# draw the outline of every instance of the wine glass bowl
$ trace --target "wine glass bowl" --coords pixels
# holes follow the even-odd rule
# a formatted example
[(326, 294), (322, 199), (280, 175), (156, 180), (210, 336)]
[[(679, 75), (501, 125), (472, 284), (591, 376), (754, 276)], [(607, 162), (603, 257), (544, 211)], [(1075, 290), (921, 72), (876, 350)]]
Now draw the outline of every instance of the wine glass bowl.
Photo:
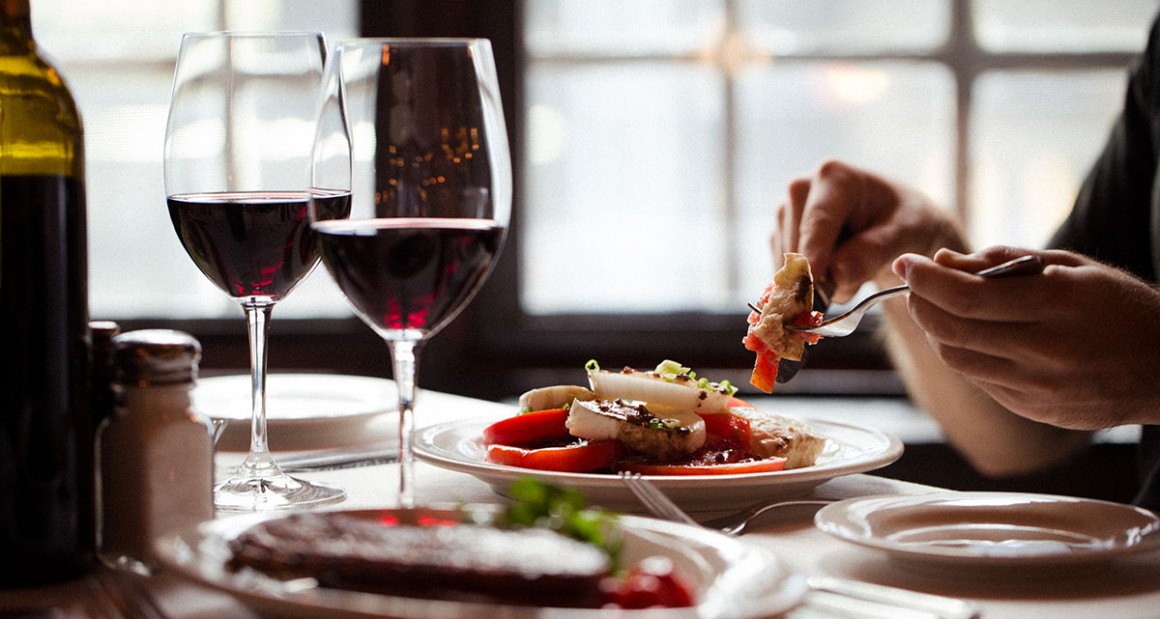
[[(359, 39), (341, 43), (328, 61), (314, 161), (314, 186), (320, 195), (350, 189), (350, 217), (329, 219), (320, 201), (315, 201), (310, 213), (324, 264), (358, 316), (388, 344), (399, 393), (400, 431), (400, 507), (413, 506), (413, 460), (410, 444), (418, 358), (422, 344), (455, 318), (485, 282), (503, 245), (511, 210), (511, 173), (509, 148), (490, 43), (483, 39)], [(347, 184), (331, 185), (345, 173), (349, 175)]]
[(233, 477), (215, 486), (215, 505), (219, 510), (248, 511), (314, 506), (344, 499), (342, 489), (289, 477), (278, 466), (268, 449), (265, 404), (266, 349), (270, 312), (318, 263), (318, 249), (308, 212), (314, 210), (319, 218), (346, 216), (349, 193), (311, 191), (311, 164), (326, 45), (320, 32), (262, 34), (230, 33), (187, 34), (183, 37), (177, 63), (165, 139), (164, 168), (168, 210), (179, 240), (197, 267), (214, 284), (242, 306), (248, 323), (252, 384), (251, 449)]

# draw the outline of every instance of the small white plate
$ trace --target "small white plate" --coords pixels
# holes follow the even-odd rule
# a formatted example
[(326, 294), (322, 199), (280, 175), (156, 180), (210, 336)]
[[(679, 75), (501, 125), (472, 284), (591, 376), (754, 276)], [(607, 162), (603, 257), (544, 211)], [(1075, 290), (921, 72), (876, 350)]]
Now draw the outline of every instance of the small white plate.
[[(474, 619), (480, 617), (503, 617), (507, 619), (608, 619), (614, 617), (660, 619), (703, 617), (747, 619), (777, 615), (797, 605), (805, 594), (804, 578), (791, 574), (769, 551), (706, 529), (625, 515), (619, 520), (626, 536), (621, 558), (627, 566), (653, 555), (669, 556), (676, 570), (696, 591), (698, 606), (693, 609), (623, 611), (524, 607), (471, 602), (429, 600), (317, 587), (302, 580), (282, 582), (250, 570), (238, 573), (225, 568), (231, 554), (227, 544), (249, 527), (265, 519), (284, 518), (284, 514), (247, 514), (216, 519), (159, 540), (157, 545), (163, 564), (188, 578), (232, 594), (257, 612), (292, 617), (435, 619)], [(346, 511), (352, 515), (369, 518), (399, 515), (399, 509)], [(416, 511), (446, 519), (459, 513), (453, 509), (420, 509)], [(415, 521), (416, 514), (401, 514), (399, 521)]]
[[(878, 469), (898, 459), (903, 451), (902, 442), (891, 434), (850, 424), (804, 419), (828, 442), (815, 465), (791, 470), (759, 473), (703, 476), (645, 476), (682, 507), (692, 511), (706, 511), (739, 508), (764, 500), (804, 495), (815, 486), (836, 477)], [(639, 505), (637, 501), (618, 476), (607, 474), (587, 474), (544, 471), (494, 464), (486, 461), (482, 430), (495, 419), (458, 421), (432, 426), (419, 432), (414, 442), (415, 454), (424, 460), (441, 467), (470, 474), (490, 484), (497, 493), (505, 496), (510, 483), (520, 477), (533, 476), (549, 482), (581, 489), (593, 504), (608, 506)]]
[[(398, 422), (393, 415), (383, 415), (396, 410), (396, 393), (394, 381), (379, 378), (326, 374), (273, 373), (267, 376), (267, 421), (270, 450), (285, 451), (340, 446), (353, 441), (368, 443), (368, 433), (375, 434), (372, 438), (390, 438)], [(251, 410), (250, 375), (230, 375), (200, 379), (193, 393), (193, 404), (195, 409), (216, 421), (225, 420), (228, 424), (219, 442), (219, 447), (225, 450), (246, 450), (249, 445)]]
[(1027, 568), (1089, 566), (1141, 551), (1160, 548), (1160, 518), (1152, 512), (1125, 504), (1062, 496), (996, 492), (943, 492), (917, 495), (893, 495), (851, 499), (827, 505), (814, 516), (817, 528), (845, 541), (886, 552), (892, 559), (925, 567), (980, 568), (1016, 567)]

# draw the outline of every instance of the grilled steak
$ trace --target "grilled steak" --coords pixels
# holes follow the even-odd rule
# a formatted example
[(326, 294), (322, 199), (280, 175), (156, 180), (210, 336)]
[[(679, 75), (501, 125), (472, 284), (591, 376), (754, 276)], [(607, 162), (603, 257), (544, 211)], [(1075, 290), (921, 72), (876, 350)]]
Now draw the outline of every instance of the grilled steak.
[(473, 525), (425, 526), (403, 525), (342, 514), (322, 512), (294, 514), (255, 525), (231, 541), (231, 569), (251, 568), (282, 580), (311, 577), (325, 587), (438, 599), (470, 600), (553, 607), (597, 607), (601, 601), (599, 583), (610, 571), (609, 559), (600, 549), (544, 529), (502, 529)]

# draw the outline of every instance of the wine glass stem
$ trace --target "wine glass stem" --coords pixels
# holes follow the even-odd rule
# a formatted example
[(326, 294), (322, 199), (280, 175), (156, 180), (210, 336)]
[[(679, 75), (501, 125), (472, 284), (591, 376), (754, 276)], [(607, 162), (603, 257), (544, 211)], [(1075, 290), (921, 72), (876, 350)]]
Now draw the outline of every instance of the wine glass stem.
[(272, 302), (265, 304), (245, 304), (244, 308), (248, 326), (252, 388), (251, 445), (249, 453), (241, 466), (242, 475), (263, 476), (275, 475), (281, 473), (269, 452), (267, 429), (266, 400), (267, 346), (270, 316), (273, 308)]
[(417, 389), (417, 367), (420, 349), (419, 343), (407, 340), (393, 340), (388, 342), (393, 366), (393, 374), (397, 385), (399, 416), (399, 455), (400, 471), (398, 505), (403, 508), (414, 508), (414, 459), (412, 444), (414, 403)]

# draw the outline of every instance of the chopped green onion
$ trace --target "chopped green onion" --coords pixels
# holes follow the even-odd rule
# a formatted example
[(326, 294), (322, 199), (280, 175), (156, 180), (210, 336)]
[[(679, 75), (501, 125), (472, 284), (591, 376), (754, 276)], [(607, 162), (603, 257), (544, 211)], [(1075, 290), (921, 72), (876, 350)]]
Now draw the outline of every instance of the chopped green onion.
[(719, 384), (725, 391), (726, 395), (733, 396), (738, 391), (738, 387), (732, 385), (730, 381), (726, 379), (727, 380), (722, 380)]
[(673, 430), (681, 427), (681, 421), (673, 418), (660, 419), (656, 418), (649, 419), (649, 428), (653, 430)]
[(662, 378), (667, 381), (671, 382), (681, 375), (686, 375), (691, 379), (695, 379), (695, 373), (688, 367), (682, 365), (675, 361), (666, 359), (656, 366), (654, 371)]
[(598, 363), (595, 359), (590, 359), (584, 366), (586, 371), (591, 372), (599, 371), (600, 367)]

